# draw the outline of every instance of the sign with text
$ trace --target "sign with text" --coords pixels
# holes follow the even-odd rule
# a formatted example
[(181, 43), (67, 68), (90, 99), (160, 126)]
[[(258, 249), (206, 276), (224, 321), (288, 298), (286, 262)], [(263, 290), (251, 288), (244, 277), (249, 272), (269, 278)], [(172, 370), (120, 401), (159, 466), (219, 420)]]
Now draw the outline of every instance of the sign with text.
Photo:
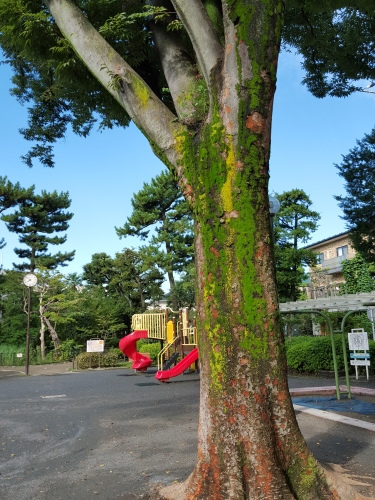
[(368, 336), (366, 332), (362, 329), (354, 329), (349, 333), (348, 334), (349, 350), (358, 351), (364, 351), (369, 350)]
[(104, 340), (100, 339), (93, 339), (87, 341), (87, 352), (103, 352), (104, 350)]
[(348, 336), (349, 350), (354, 351), (353, 353), (350, 353), (350, 364), (355, 367), (356, 374), (356, 378), (358, 381), (358, 366), (366, 366), (366, 371), (367, 379), (369, 379), (368, 367), (371, 364), (370, 359), (370, 355), (367, 351), (369, 350), (369, 345), (367, 332), (362, 329), (352, 329)]

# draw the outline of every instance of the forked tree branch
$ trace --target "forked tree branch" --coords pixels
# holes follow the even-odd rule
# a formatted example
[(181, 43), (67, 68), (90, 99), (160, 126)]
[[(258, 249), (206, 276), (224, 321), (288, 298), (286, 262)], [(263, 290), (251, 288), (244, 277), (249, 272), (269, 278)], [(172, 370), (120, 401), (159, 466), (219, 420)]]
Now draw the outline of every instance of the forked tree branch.
[(216, 32), (201, 0), (171, 0), (177, 13), (189, 36), (196, 54), (200, 67), (209, 89), (211, 89), (211, 83), (212, 73), (222, 57), (223, 53), (223, 49)]
[(126, 111), (134, 122), (162, 153), (172, 165), (176, 165), (176, 152), (175, 148), (176, 134), (184, 127), (177, 122), (176, 117), (159, 99), (145, 82), (106, 41), (91, 24), (72, 0), (45, 0), (46, 5), (54, 18), (56, 23), (64, 36), (70, 43), (77, 54), (95, 77), (104, 86)]

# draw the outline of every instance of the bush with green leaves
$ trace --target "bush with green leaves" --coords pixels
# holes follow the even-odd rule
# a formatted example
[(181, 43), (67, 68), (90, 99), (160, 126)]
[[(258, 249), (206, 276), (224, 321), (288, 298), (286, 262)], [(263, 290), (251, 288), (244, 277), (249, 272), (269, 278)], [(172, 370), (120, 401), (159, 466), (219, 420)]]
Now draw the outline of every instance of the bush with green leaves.
[(52, 357), (53, 361), (71, 361), (81, 352), (85, 345), (80, 344), (76, 344), (75, 340), (70, 339), (62, 342), (60, 344), (52, 353)]
[[(307, 336), (299, 336), (291, 339), (287, 338), (285, 344), (287, 363), (288, 368), (296, 372), (315, 373), (322, 370), (334, 370), (334, 364), (333, 360), (331, 336), (319, 336), (315, 337)], [(337, 369), (342, 370), (345, 368), (344, 363), (344, 358), (342, 346), (342, 338), (341, 334), (334, 334), (334, 340), (336, 349)], [(375, 342), (369, 339), (369, 347), (370, 357), (373, 363), (375, 363)], [(347, 334), (345, 338), (346, 351), (348, 363), (350, 363), (350, 353), (348, 347)]]
[(117, 366), (121, 358), (122, 354), (118, 348), (115, 348), (103, 353), (92, 352), (94, 353), (89, 353), (87, 352), (79, 354), (76, 358), (77, 368), (82, 369), (105, 367), (113, 367)]
[(159, 353), (161, 349), (160, 342), (155, 342), (139, 341), (138, 344), (138, 351), (141, 353), (149, 353), (153, 364), (157, 364), (158, 353)]

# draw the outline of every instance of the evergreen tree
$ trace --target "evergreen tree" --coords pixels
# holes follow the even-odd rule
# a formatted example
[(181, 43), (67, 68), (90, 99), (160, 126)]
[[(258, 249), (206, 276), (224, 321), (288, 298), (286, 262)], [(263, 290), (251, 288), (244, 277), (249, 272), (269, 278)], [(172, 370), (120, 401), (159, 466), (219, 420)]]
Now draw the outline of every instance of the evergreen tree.
[(338, 168), (339, 174), (345, 181), (346, 196), (336, 196), (340, 207), (344, 213), (343, 218), (347, 223), (350, 234), (351, 240), (355, 249), (362, 254), (367, 261), (375, 263), (375, 226), (374, 222), (375, 218), (375, 127), (371, 133), (367, 135), (361, 140), (357, 142), (357, 146), (352, 149), (348, 154), (344, 156), (341, 164), (335, 166)]
[(143, 257), (152, 265), (156, 265), (168, 274), (169, 284), (171, 291), (175, 284), (175, 273), (183, 271), (193, 258), (193, 248), (192, 215), (189, 207), (180, 190), (172, 173), (164, 171), (152, 180), (150, 184), (145, 183), (142, 189), (132, 197), (133, 212), (122, 228), (116, 228), (117, 233), (121, 238), (129, 235), (138, 236), (143, 240), (149, 239), (149, 244), (142, 248)]
[(41, 195), (32, 195), (21, 201), (18, 208), (14, 213), (1, 216), (2, 220), (5, 221), (8, 230), (19, 235), (19, 242), (27, 246), (24, 248), (16, 248), (15, 252), (20, 259), (28, 259), (20, 264), (14, 264), (15, 268), (23, 271), (27, 270), (32, 272), (37, 268), (56, 269), (59, 265), (63, 266), (74, 259), (75, 251), (62, 253), (60, 252), (54, 254), (48, 253), (49, 245), (59, 245), (66, 242), (67, 235), (59, 236), (56, 234), (67, 230), (69, 226), (68, 221), (73, 217), (72, 213), (66, 212), (70, 205), (71, 201), (68, 194), (63, 192), (59, 194), (56, 191), (49, 193), (43, 190)]
[(141, 253), (130, 249), (124, 249), (124, 251), (117, 253), (114, 259), (104, 253), (94, 254), (90, 263), (84, 266), (83, 278), (89, 285), (93, 285), (105, 290), (106, 294), (121, 302), (123, 312), (129, 318), (133, 314), (137, 312), (143, 312), (149, 302), (157, 302), (161, 298), (163, 294), (161, 286), (164, 280), (162, 273), (158, 270), (156, 266), (150, 266), (148, 262), (143, 260)]
[(300, 248), (301, 243), (305, 243), (311, 238), (311, 234), (316, 230), (320, 215), (315, 211), (311, 210), (311, 201), (309, 197), (303, 190), (298, 189), (294, 189), (276, 196), (280, 203), (280, 210), (276, 213), (274, 222), (275, 240), (276, 274), (277, 288), (280, 301), (296, 301), (300, 295), (299, 288), (302, 284), (303, 280), (307, 278), (303, 267), (307, 265), (310, 266), (316, 262), (316, 256), (314, 252), (308, 249)]
[[(5, 177), (0, 177), (0, 214), (1, 214), (8, 209), (13, 207), (24, 200), (32, 196), (34, 192), (34, 186), (26, 189), (21, 187), (19, 183), (13, 184)], [(0, 237), (0, 249), (4, 247), (6, 243), (4, 237)]]
[[(25, 288), (22, 284), (23, 273), (13, 270), (8, 270), (0, 274), (0, 309), (1, 313), (0, 330), (0, 344), (24, 345), (26, 333), (26, 313), (27, 297)], [(31, 314), (30, 321), (30, 345), (34, 347), (37, 343), (39, 326), (38, 317), (36, 314)], [(37, 307), (35, 294), (31, 294), (32, 305), (31, 310), (35, 311)]]

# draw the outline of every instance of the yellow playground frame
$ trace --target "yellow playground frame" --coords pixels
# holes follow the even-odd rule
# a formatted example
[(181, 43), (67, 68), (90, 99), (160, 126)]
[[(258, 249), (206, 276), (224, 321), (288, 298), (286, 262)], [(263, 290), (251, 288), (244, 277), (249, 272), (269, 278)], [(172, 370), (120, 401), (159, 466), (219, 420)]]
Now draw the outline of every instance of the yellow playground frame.
[(167, 309), (157, 313), (152, 312), (141, 314), (136, 314), (132, 316), (132, 331), (141, 330), (147, 330), (148, 334), (147, 338), (153, 339), (157, 339), (161, 341), (161, 349), (158, 355), (158, 370), (162, 369), (165, 361), (169, 359), (174, 353), (178, 352), (182, 358), (197, 346), (197, 334), (195, 318), (189, 319), (189, 308), (183, 308), (177, 312)]

